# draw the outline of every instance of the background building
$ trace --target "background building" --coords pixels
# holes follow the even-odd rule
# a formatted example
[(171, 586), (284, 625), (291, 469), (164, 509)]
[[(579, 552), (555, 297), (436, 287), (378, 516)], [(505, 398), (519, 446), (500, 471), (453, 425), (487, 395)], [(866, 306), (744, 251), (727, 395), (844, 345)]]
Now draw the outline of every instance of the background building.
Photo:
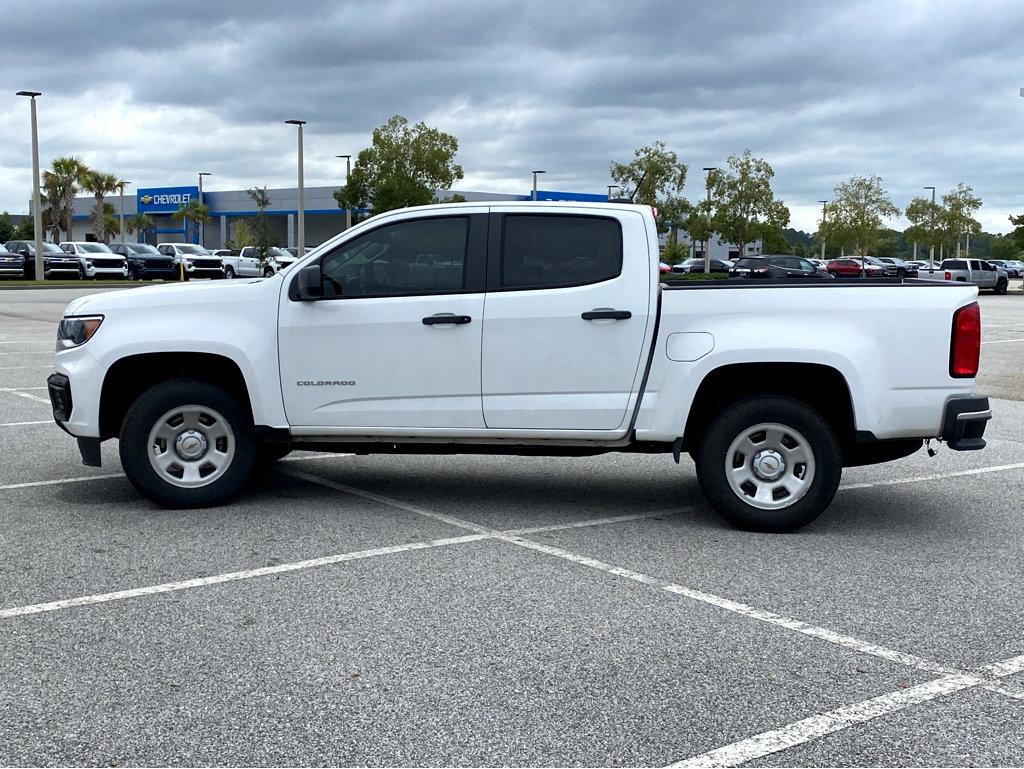
[[(155, 221), (156, 230), (147, 235), (148, 242), (186, 242), (201, 243), (209, 248), (221, 248), (233, 237), (239, 221), (254, 218), (258, 213), (245, 190), (203, 191), (202, 202), (209, 207), (210, 220), (205, 226), (205, 233), (185, 224), (174, 215), (182, 204), (200, 199), (198, 186), (142, 187), (133, 194), (107, 196), (104, 200), (127, 218), (133, 214), (147, 214)], [(305, 243), (307, 247), (316, 246), (345, 229), (345, 210), (339, 209), (333, 194), (337, 186), (305, 188)], [(267, 189), (271, 203), (266, 212), (270, 224), (281, 246), (296, 246), (297, 240), (298, 188)], [(83, 195), (76, 198), (72, 227), (74, 240), (94, 240), (90, 216), (95, 203), (93, 196)], [(438, 198), (458, 193), (469, 201), (529, 200), (532, 196), (465, 190), (438, 191)], [(603, 194), (551, 191), (538, 191), (538, 200), (571, 200), (604, 202), (608, 198)], [(141, 235), (134, 233), (125, 237), (132, 241), (141, 240)]]

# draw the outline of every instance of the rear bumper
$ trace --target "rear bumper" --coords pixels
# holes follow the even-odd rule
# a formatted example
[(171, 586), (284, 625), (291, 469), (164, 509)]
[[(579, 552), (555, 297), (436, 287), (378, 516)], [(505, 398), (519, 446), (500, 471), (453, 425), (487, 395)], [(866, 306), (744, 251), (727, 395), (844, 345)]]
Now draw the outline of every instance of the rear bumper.
[(946, 405), (941, 438), (951, 449), (959, 451), (979, 450), (987, 446), (983, 436), (988, 422), (992, 417), (988, 397), (953, 398)]

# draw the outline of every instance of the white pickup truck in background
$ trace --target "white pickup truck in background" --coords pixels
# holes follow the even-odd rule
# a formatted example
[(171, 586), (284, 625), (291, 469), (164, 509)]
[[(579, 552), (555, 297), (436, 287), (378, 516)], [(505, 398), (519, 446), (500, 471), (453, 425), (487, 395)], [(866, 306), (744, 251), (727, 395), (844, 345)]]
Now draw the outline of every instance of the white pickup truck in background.
[(1009, 276), (1006, 270), (985, 260), (962, 258), (964, 259), (944, 259), (937, 268), (927, 268), (919, 271), (919, 277), (934, 280), (940, 280), (972, 284), (980, 289), (991, 290), (996, 294), (1006, 294), (1009, 284)]
[[(976, 287), (959, 283), (887, 280), (659, 282), (658, 240), (652, 209), (638, 205), (518, 202), (450, 204), (394, 211), (368, 219), (310, 252), (294, 267), (268, 280), (150, 287), (79, 298), (66, 307), (49, 388), (55, 420), (77, 439), (85, 464), (100, 465), (100, 441), (118, 437), (121, 462), (133, 485), (153, 502), (175, 508), (224, 503), (247, 482), (255, 467), (297, 448), (363, 453), (481, 453), (576, 456), (615, 452), (691, 454), (705, 495), (727, 520), (746, 528), (781, 532), (801, 527), (825, 510), (839, 486), (842, 467), (893, 460), (919, 450), (925, 439), (943, 439), (955, 450), (983, 449), (989, 399), (973, 394), (981, 341)], [(891, 334), (895, 315), (914, 335)]]
[(229, 250), (221, 250), (217, 252), (223, 260), (225, 278), (248, 277), (271, 277), (278, 272), (292, 265), (297, 259), (286, 250), (278, 247), (272, 247), (268, 249), (267, 258), (261, 261), (258, 247), (246, 246), (236, 253)]

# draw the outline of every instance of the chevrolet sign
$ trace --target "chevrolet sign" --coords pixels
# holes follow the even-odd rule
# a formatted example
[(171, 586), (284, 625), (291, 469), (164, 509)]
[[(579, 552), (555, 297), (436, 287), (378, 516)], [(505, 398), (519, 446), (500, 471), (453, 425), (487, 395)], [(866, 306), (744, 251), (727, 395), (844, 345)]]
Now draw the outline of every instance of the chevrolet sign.
[(147, 213), (175, 212), (182, 205), (188, 204), (192, 199), (199, 199), (198, 186), (184, 187), (152, 188), (138, 190), (137, 203), (137, 213)]

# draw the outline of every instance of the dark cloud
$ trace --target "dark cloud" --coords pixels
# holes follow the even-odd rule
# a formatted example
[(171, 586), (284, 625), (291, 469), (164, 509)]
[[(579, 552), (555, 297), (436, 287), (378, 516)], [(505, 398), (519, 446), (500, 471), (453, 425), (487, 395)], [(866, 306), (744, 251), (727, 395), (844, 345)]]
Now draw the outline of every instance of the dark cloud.
[[(1024, 25), (1024, 6), (1015, 2), (933, 3), (705, 2), (386, 2), (181, 0), (168, 4), (6, 0), (3, 30), (8, 46), (0, 81), (0, 209), (24, 210), (30, 182), (26, 104), (9, 94), (24, 87), (40, 90), (42, 161), (68, 152), (143, 185), (187, 182), (199, 168), (216, 172), (211, 187), (292, 183), (295, 137), (280, 121), (294, 116), (307, 119), (307, 178), (311, 184), (337, 182), (342, 169), (332, 155), (366, 146), (371, 129), (397, 112), (457, 134), (468, 187), (525, 192), (532, 167), (546, 167), (549, 186), (597, 191), (604, 189), (610, 159), (628, 159), (634, 147), (662, 138), (695, 170), (749, 147), (775, 165), (777, 191), (793, 208), (795, 225), (812, 230), (819, 200), (850, 173), (879, 173), (899, 204), (928, 184), (951, 188), (960, 179), (972, 184), (986, 202), (983, 219), (989, 229), (1006, 230), (1006, 212), (1022, 208), (1019, 160), (1024, 144), (1024, 52), (1016, 32)], [(690, 194), (700, 195), (700, 171), (691, 172)]]

